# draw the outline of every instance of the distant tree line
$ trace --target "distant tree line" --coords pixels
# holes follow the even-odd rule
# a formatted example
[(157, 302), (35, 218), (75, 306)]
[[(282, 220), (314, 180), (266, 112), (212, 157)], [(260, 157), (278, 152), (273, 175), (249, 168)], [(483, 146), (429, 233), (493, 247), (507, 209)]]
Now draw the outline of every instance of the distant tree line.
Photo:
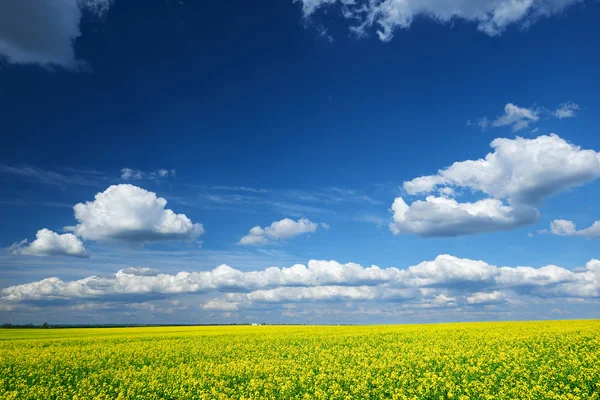
[[(180, 326), (244, 326), (260, 325), (283, 326), (289, 325), (294, 326), (301, 326), (312, 325), (299, 323), (295, 324), (275, 323), (238, 323), (216, 324), (57, 324), (51, 325), (45, 322), (41, 325), (35, 325), (31, 323), (27, 324), (17, 324), (5, 323), (0, 326), (1, 329), (44, 329), (79, 328), (124, 328), (147, 327), (167, 327), (171, 326), (175, 327)], [(350, 326), (353, 324), (318, 324), (321, 325), (346, 326)]]

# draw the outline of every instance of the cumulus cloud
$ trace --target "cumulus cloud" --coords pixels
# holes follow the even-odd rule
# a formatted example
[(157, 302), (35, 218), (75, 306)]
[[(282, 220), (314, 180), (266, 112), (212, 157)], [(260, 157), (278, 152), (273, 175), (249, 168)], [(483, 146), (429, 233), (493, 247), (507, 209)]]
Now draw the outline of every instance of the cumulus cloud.
[(83, 239), (101, 241), (146, 242), (168, 240), (193, 240), (204, 233), (204, 229), (201, 224), (192, 222), (185, 214), (176, 214), (171, 210), (165, 208), (167, 200), (139, 187), (128, 184), (112, 185), (103, 192), (96, 194), (94, 201), (76, 204), (74, 208), (75, 217), (79, 223), (75, 227), (67, 227)]
[[(574, 222), (569, 220), (555, 220), (551, 222), (551, 223), (549, 232), (554, 235), (563, 236), (580, 236), (588, 238), (596, 238), (600, 237), (600, 221), (596, 221), (590, 226), (584, 229), (577, 230), (576, 226)], [(545, 230), (538, 233), (549, 233)]]
[(436, 175), (424, 176), (403, 183), (403, 187), (407, 193), (413, 195), (431, 192), (438, 186), (463, 187), (482, 192), (497, 199), (508, 198), (512, 204), (539, 204), (543, 198), (583, 184), (600, 177), (600, 153), (593, 150), (585, 150), (580, 147), (570, 143), (555, 134), (529, 139), (518, 137), (514, 139), (498, 138), (490, 142), (494, 152), (488, 153), (484, 159), (456, 162), (446, 169), (439, 170)]
[(559, 107), (551, 114), (555, 117), (560, 119), (567, 118), (572, 118), (576, 116), (580, 106), (572, 102), (567, 102), (559, 105)]
[(113, 0), (7, 0), (0, 2), (0, 57), (4, 56), (8, 62), (18, 64), (56, 65), (71, 69), (77, 68), (81, 63), (76, 56), (74, 46), (75, 40), (81, 36), (80, 22), (84, 13), (100, 16), (108, 10)]
[(259, 290), (246, 294), (233, 294), (227, 297), (236, 304), (241, 302), (262, 303), (286, 303), (290, 302), (325, 301), (373, 300), (377, 295), (378, 289), (373, 287), (361, 286), (357, 287), (339, 286), (319, 286), (317, 287), (302, 287), (280, 288), (265, 290)]
[(583, 0), (461, 0), (439, 1), (401, 0), (295, 0), (302, 4), (304, 16), (308, 19), (319, 10), (328, 6), (339, 8), (342, 16), (352, 22), (351, 30), (359, 35), (365, 34), (371, 27), (377, 27), (377, 34), (382, 41), (390, 41), (397, 29), (408, 29), (415, 18), (421, 17), (428, 18), (438, 23), (448, 24), (455, 20), (463, 20), (474, 23), (479, 30), (491, 36), (500, 35), (508, 26), (515, 25), (526, 28), (542, 17), (547, 17), (561, 12), (568, 7), (578, 3)]
[(27, 239), (12, 245), (9, 249), (13, 254), (36, 256), (67, 256), (83, 258), (89, 257), (89, 253), (85, 248), (81, 240), (74, 235), (69, 233), (61, 235), (50, 230), (46, 229), (41, 229), (36, 234), (36, 240), (28, 244)]
[[(289, 239), (303, 234), (312, 233), (316, 231), (319, 225), (305, 218), (296, 221), (286, 218), (279, 221), (273, 222), (270, 226), (263, 228), (256, 226), (250, 229), (249, 234), (240, 239), (238, 245), (255, 246), (264, 245), (274, 241)], [(325, 229), (329, 229), (329, 225), (325, 224), (321, 226)]]
[(428, 196), (425, 201), (419, 200), (414, 202), (409, 206), (402, 197), (396, 198), (392, 206), (393, 220), (389, 227), (394, 234), (411, 233), (426, 237), (439, 236), (453, 236), (474, 234), (502, 230), (506, 230), (533, 223), (538, 219), (538, 211), (531, 207), (513, 207), (505, 205), (498, 199), (485, 199), (470, 203), (459, 203), (452, 198)]
[(163, 274), (134, 269), (122, 270), (111, 276), (94, 276), (74, 281), (64, 281), (55, 277), (2, 289), (0, 300), (6, 304), (15, 304), (21, 302), (83, 301), (119, 302), (128, 299), (143, 299), (195, 293), (221, 295), (203, 303), (202, 308), (208, 310), (231, 311), (254, 304), (312, 302), (375, 302), (408, 303), (417, 308), (472, 306), (509, 303), (512, 296), (580, 299), (600, 297), (600, 260), (592, 260), (583, 268), (568, 270), (551, 264), (540, 268), (524, 267), (498, 267), (482, 261), (458, 258), (448, 255), (439, 255), (435, 260), (423, 262), (405, 269), (391, 268), (383, 269), (376, 266), (366, 267), (354, 263), (342, 264), (335, 261), (312, 260), (306, 265), (298, 264), (288, 268), (271, 267), (261, 271), (245, 272), (223, 265), (210, 271)]
[[(425, 201), (417, 200), (409, 206), (402, 197), (397, 198), (392, 205), (393, 219), (390, 228), (394, 234), (413, 233), (423, 236), (452, 236), (510, 229), (536, 222), (539, 214), (535, 206), (541, 203), (544, 198), (584, 184), (600, 177), (600, 153), (593, 150), (584, 150), (554, 134), (530, 139), (518, 137), (514, 139), (497, 138), (490, 145), (495, 150), (482, 159), (457, 162), (433, 175), (422, 176), (403, 183), (403, 188), (409, 195), (420, 195), (440, 191), (444, 197), (428, 196)], [(468, 188), (474, 193), (481, 193), (490, 197), (473, 202), (460, 203), (451, 198), (455, 194), (447, 188)]]
[(522, 108), (508, 102), (505, 107), (504, 114), (491, 123), (492, 127), (497, 127), (509, 125), (512, 126), (513, 131), (517, 131), (528, 127), (530, 122), (536, 122), (539, 118), (538, 114), (534, 109)]

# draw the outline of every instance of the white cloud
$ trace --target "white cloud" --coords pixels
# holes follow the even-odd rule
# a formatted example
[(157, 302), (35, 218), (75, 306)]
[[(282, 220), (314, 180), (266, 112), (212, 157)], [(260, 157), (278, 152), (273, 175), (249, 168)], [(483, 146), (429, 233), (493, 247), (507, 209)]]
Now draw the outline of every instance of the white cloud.
[[(239, 242), (240, 245), (255, 246), (268, 244), (272, 241), (283, 240), (289, 239), (303, 234), (316, 232), (318, 224), (304, 218), (294, 221), (288, 218), (284, 219), (279, 221), (273, 222), (270, 226), (263, 228), (256, 226), (250, 229), (249, 234), (243, 237)], [(327, 224), (327, 228), (322, 227), (326, 229), (330, 228)]]
[(176, 169), (168, 170), (163, 168), (153, 171), (147, 173), (140, 170), (133, 169), (129, 168), (121, 168), (121, 180), (139, 180), (147, 178), (154, 180), (165, 179), (169, 177), (176, 177)]
[[(419, 200), (409, 205), (399, 196), (392, 205), (393, 219), (390, 228), (394, 234), (413, 233), (423, 236), (453, 236), (510, 229), (536, 222), (539, 214), (534, 206), (542, 202), (544, 198), (583, 184), (600, 177), (600, 153), (593, 150), (583, 150), (554, 134), (530, 139), (518, 137), (514, 139), (496, 138), (490, 145), (495, 150), (483, 159), (456, 162), (449, 167), (438, 171), (435, 175), (422, 176), (403, 183), (404, 190), (411, 196), (439, 191), (444, 197), (428, 196), (425, 201)], [(469, 188), (474, 193), (482, 193), (491, 197), (472, 202), (460, 203), (451, 198), (454, 194), (449, 188)]]
[(342, 16), (354, 24), (351, 29), (359, 35), (364, 34), (366, 30), (375, 26), (380, 39), (386, 41), (391, 39), (396, 29), (408, 29), (416, 17), (425, 17), (439, 23), (450, 23), (455, 20), (463, 20), (477, 24), (477, 29), (491, 36), (500, 35), (508, 26), (517, 25), (524, 28), (529, 26), (541, 17), (548, 17), (558, 13), (582, 0), (460, 0), (438, 1), (406, 0), (295, 0), (302, 3), (304, 16), (309, 17), (325, 6), (334, 6), (339, 7)]
[(560, 119), (567, 118), (572, 118), (576, 116), (580, 106), (572, 102), (567, 102), (559, 105), (559, 107), (551, 114), (555, 117)]
[(585, 150), (564, 140), (555, 134), (529, 139), (518, 137), (514, 139), (498, 138), (490, 142), (494, 152), (488, 153), (484, 159), (456, 162), (446, 169), (441, 170), (435, 175), (419, 177), (411, 181), (404, 182), (403, 187), (407, 193), (414, 195), (431, 192), (438, 186), (463, 187), (482, 192), (497, 199), (507, 198), (513, 204), (539, 204), (543, 198), (583, 184), (600, 177), (600, 153), (593, 150)]
[(487, 117), (482, 117), (475, 121), (469, 120), (467, 120), (467, 126), (477, 126), (483, 130), (481, 131), (485, 131), (488, 128), (489, 124), (489, 119), (488, 121)]
[[(555, 220), (551, 222), (550, 229), (550, 233), (554, 235), (563, 236), (582, 236), (588, 238), (596, 238), (600, 237), (600, 220), (595, 222), (590, 226), (584, 229), (577, 230), (575, 223), (571, 221), (567, 220)], [(545, 230), (539, 233), (545, 233), (549, 232)]]
[(78, 68), (81, 64), (75, 55), (74, 43), (77, 38), (81, 36), (80, 23), (83, 13), (87, 12), (96, 15), (102, 15), (107, 11), (113, 0), (7, 0), (0, 2), (0, 56), (5, 56), (9, 63), (24, 64), (57, 65), (71, 69)]
[(89, 257), (89, 253), (85, 248), (81, 240), (74, 235), (69, 233), (61, 235), (47, 229), (41, 229), (36, 234), (36, 240), (27, 245), (27, 239), (12, 245), (9, 249), (13, 254), (36, 256), (67, 256), (83, 258)]
[(123, 168), (121, 171), (121, 179), (126, 180), (138, 180), (143, 178), (144, 174), (142, 171), (130, 169), (131, 168)]
[(96, 194), (94, 201), (76, 204), (74, 208), (75, 217), (79, 223), (74, 227), (69, 227), (74, 233), (86, 240), (135, 242), (145, 242), (165, 240), (193, 240), (204, 233), (202, 224), (194, 223), (184, 214), (175, 214), (171, 209), (165, 209), (167, 202), (164, 198), (157, 197), (155, 193), (143, 189), (129, 184), (112, 185), (103, 192)]
[(94, 276), (74, 281), (64, 281), (55, 277), (2, 289), (0, 299), (6, 304), (31, 301), (85, 300), (122, 302), (128, 298), (139, 299), (197, 293), (220, 293), (224, 296), (205, 302), (202, 307), (207, 310), (235, 310), (250, 304), (319, 301), (366, 301), (409, 302), (416, 308), (424, 308), (445, 306), (498, 304), (510, 301), (511, 296), (550, 298), (562, 297), (576, 299), (600, 297), (600, 260), (590, 260), (584, 268), (569, 270), (551, 264), (540, 268), (524, 267), (497, 267), (482, 261), (462, 259), (448, 255), (440, 255), (435, 260), (423, 262), (405, 269), (391, 268), (383, 269), (376, 266), (366, 267), (353, 263), (341, 264), (334, 261), (309, 261), (308, 266), (298, 264), (288, 268), (271, 267), (261, 271), (243, 272), (223, 264), (211, 271), (164, 274), (131, 268), (122, 270), (111, 276)]
[(265, 290), (259, 290), (246, 294), (234, 294), (229, 297), (233, 300), (237, 300), (254, 303), (272, 303), (293, 302), (320, 301), (340, 301), (363, 300), (373, 300), (377, 295), (377, 289), (373, 287), (359, 286), (360, 287), (337, 286), (319, 286), (317, 287), (302, 287), (280, 288)]
[(511, 125), (514, 132), (528, 127), (530, 122), (536, 122), (539, 118), (538, 113), (531, 109), (519, 107), (509, 102), (505, 107), (505, 113), (492, 122), (491, 126), (496, 127)]
[[(545, 108), (528, 108), (520, 107), (512, 103), (505, 104), (504, 114), (498, 117), (490, 123), (486, 116), (477, 120), (467, 120), (467, 126), (479, 126), (484, 132), (490, 124), (493, 127), (511, 126), (513, 131), (519, 131), (528, 127), (533, 123), (537, 122), (542, 117), (548, 118), (553, 117), (561, 119), (575, 117), (580, 106), (572, 102), (567, 102), (559, 105), (557, 109), (551, 112)], [(531, 130), (531, 134), (540, 131), (537, 127)]]
[(202, 305), (202, 309), (206, 310), (221, 311), (233, 311), (238, 310), (238, 303), (234, 302), (225, 301), (220, 299), (213, 299)]
[(500, 304), (506, 301), (506, 295), (499, 291), (493, 291), (491, 292), (479, 292), (475, 293), (467, 298), (466, 300), (468, 304), (472, 305), (476, 304), (481, 305)]
[(439, 194), (445, 197), (453, 197), (456, 195), (455, 190), (449, 187), (442, 187), (438, 189)]
[(413, 202), (409, 207), (402, 197), (396, 198), (392, 206), (393, 216), (393, 221), (390, 225), (391, 231), (395, 234), (402, 234), (411, 233), (426, 237), (437, 236), (453, 236), (473, 234), (510, 229), (535, 222), (538, 217), (538, 211), (531, 207), (514, 207), (505, 205), (498, 199), (485, 199), (470, 203), (459, 203), (453, 199), (442, 197), (428, 196), (425, 201), (420, 200)]
[(169, 175), (169, 171), (165, 169), (160, 169), (155, 172), (156, 176), (161, 177), (163, 178), (168, 176)]

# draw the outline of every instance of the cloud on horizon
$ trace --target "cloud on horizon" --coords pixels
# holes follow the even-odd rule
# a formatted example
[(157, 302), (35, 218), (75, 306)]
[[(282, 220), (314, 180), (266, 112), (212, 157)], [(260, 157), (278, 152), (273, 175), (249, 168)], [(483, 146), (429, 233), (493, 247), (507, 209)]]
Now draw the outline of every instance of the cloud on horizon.
[(332, 305), (351, 302), (354, 308), (375, 304), (379, 307), (389, 307), (423, 309), (453, 309), (457, 312), (479, 307), (485, 309), (500, 306), (511, 307), (561, 299), (570, 302), (585, 302), (600, 298), (600, 260), (590, 260), (584, 267), (570, 270), (554, 265), (547, 265), (540, 268), (495, 266), (482, 261), (440, 255), (434, 259), (401, 269), (394, 267), (383, 269), (376, 266), (366, 267), (353, 263), (342, 264), (335, 261), (310, 260), (307, 265), (299, 264), (283, 268), (272, 267), (262, 270), (243, 272), (223, 264), (209, 271), (167, 274), (146, 268), (128, 268), (107, 276), (92, 276), (72, 281), (64, 281), (56, 277), (5, 288), (0, 291), (0, 305), (7, 310), (28, 306), (85, 307), (93, 308), (97, 305), (118, 304), (128, 305), (145, 304), (149, 301), (167, 301), (181, 295), (201, 295), (199, 309), (217, 312), (229, 312), (239, 310), (259, 310), (266, 305), (270, 307), (293, 307), (298, 304), (315, 304)]

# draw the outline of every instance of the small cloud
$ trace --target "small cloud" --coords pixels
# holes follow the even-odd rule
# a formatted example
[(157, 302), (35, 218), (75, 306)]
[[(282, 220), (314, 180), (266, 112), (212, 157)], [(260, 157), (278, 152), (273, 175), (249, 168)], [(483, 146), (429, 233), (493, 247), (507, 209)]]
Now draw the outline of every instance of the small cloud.
[(10, 246), (7, 250), (14, 254), (32, 256), (66, 256), (82, 258), (89, 258), (89, 253), (85, 248), (81, 240), (74, 235), (69, 233), (61, 235), (47, 229), (40, 229), (36, 235), (36, 240), (27, 245), (28, 241), (27, 238)]
[(483, 132), (487, 129), (489, 125), (489, 121), (487, 117), (483, 117), (476, 120), (477, 121), (467, 120), (467, 126), (475, 126), (479, 127)]
[(137, 180), (146, 179), (154, 180), (165, 179), (169, 177), (176, 177), (176, 170), (174, 169), (169, 170), (162, 168), (154, 171), (148, 172), (142, 172), (144, 171), (128, 168), (121, 168), (121, 180)]
[[(578, 230), (574, 222), (569, 220), (555, 220), (551, 222), (550, 228), (550, 232), (552, 235), (563, 236), (580, 236), (588, 238), (596, 238), (600, 237), (600, 220), (596, 221), (590, 226), (584, 229)], [(549, 231), (543, 230), (547, 233)]]
[(511, 103), (507, 103), (503, 114), (490, 124), (494, 127), (499, 127), (508, 125), (512, 126), (513, 131), (518, 131), (528, 127), (531, 122), (535, 122), (539, 120), (538, 112), (532, 109), (519, 107)]
[(575, 103), (571, 102), (567, 102), (559, 105), (559, 107), (551, 114), (555, 117), (561, 120), (564, 118), (572, 118), (577, 116), (577, 111), (581, 108)]
[(121, 169), (121, 179), (126, 180), (138, 180), (143, 178), (144, 174), (142, 171), (130, 169), (131, 168), (125, 168)]
[(300, 235), (315, 232), (318, 226), (319, 225), (305, 218), (294, 221), (288, 218), (286, 218), (280, 221), (273, 222), (270, 226), (263, 228), (256, 226), (249, 230), (249, 234), (243, 237), (238, 244), (248, 246), (256, 246), (265, 245), (273, 241), (289, 239)]

